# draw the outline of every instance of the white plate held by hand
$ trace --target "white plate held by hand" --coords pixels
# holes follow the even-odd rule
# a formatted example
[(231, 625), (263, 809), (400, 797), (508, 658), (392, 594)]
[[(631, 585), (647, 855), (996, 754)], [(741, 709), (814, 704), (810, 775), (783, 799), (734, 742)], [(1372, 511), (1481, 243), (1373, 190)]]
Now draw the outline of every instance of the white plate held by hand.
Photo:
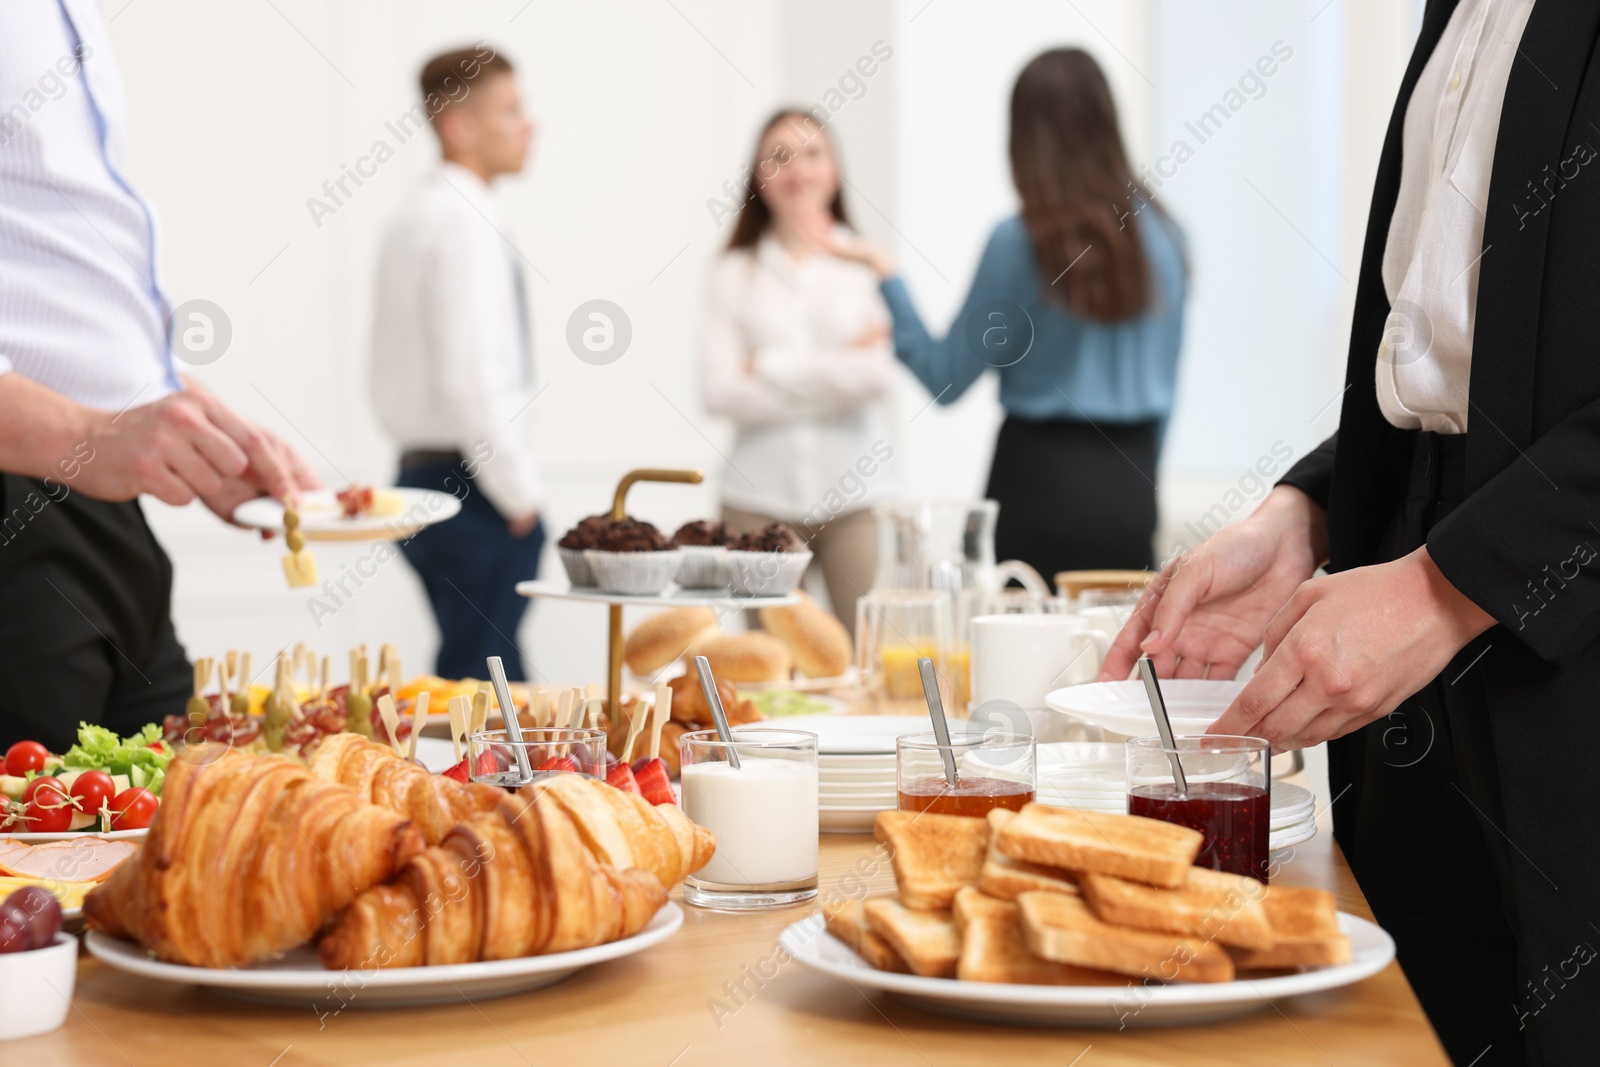
[[(1158, 733), (1142, 683), (1138, 681), (1118, 681), (1070, 686), (1052, 691), (1046, 698), (1048, 708), (1100, 727), (1111, 733), (1126, 736), (1154, 736)], [(1162, 679), (1161, 686), (1174, 734), (1202, 734), (1218, 719), (1245, 684), (1246, 679), (1220, 681), (1192, 679)]]
[[(342, 541), (405, 540), (426, 527), (448, 520), (461, 512), (461, 501), (454, 496), (439, 491), (411, 488), (384, 489), (400, 498), (399, 513), (386, 515), (364, 515), (346, 519), (332, 491), (318, 490), (302, 493), (300, 499), (300, 530), (308, 541)], [(240, 526), (283, 533), (283, 504), (270, 497), (260, 497), (241, 504), (233, 511), (232, 520)]]

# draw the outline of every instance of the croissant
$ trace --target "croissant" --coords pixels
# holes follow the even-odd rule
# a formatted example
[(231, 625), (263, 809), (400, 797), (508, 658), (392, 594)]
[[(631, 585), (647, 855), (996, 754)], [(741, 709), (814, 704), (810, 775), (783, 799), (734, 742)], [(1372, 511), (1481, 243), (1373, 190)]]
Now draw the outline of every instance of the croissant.
[(712, 832), (693, 823), (676, 804), (652, 805), (642, 797), (577, 775), (557, 774), (524, 788), (522, 792), (536, 797), (549, 796), (575, 821), (585, 844), (598, 860), (620, 870), (638, 867), (652, 872), (664, 887), (674, 887), (686, 875), (705, 867), (716, 849)]
[(471, 782), (463, 783), (442, 775), (435, 775), (397, 754), (392, 748), (353, 733), (343, 732), (325, 738), (310, 761), (311, 772), (316, 778), (348, 785), (370, 801), (411, 817), (428, 844), (438, 844), (456, 824), (474, 813), (490, 809), (503, 791), (491, 785)]
[(306, 941), (362, 891), (389, 878), (426, 845), (417, 829), (402, 814), (367, 802), (351, 788), (315, 779), (301, 763), (279, 755), (254, 756), (211, 743), (190, 747), (169, 765), (161, 805), (140, 850), (86, 897), (83, 910), (91, 930), (132, 939), (165, 960), (204, 967), (237, 967), (275, 956)]
[(321, 962), (328, 969), (420, 966), (515, 958), (584, 948), (631, 936), (643, 928), (667, 900), (666, 885), (707, 863), (715, 846), (709, 834), (675, 810), (651, 820), (631, 801), (638, 800), (601, 782), (576, 775), (554, 775), (548, 782), (502, 797), (493, 810), (476, 814), (456, 827), (443, 841), (412, 859), (392, 882), (359, 894), (318, 945)]

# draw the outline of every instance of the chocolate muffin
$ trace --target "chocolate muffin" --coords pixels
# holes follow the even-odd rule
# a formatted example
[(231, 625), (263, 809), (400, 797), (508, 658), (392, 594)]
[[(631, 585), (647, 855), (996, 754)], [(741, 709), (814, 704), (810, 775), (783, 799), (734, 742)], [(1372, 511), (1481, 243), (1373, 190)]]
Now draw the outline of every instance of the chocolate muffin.
[(729, 545), (731, 550), (753, 552), (798, 552), (807, 551), (806, 545), (792, 528), (783, 523), (774, 522), (758, 531), (748, 533), (735, 537)]
[(677, 546), (708, 547), (727, 546), (733, 538), (724, 522), (713, 520), (696, 520), (684, 524), (673, 534), (672, 543)]
[(673, 547), (669, 540), (651, 523), (626, 517), (621, 521), (608, 523), (597, 535), (593, 549), (605, 552), (653, 552), (668, 551)]
[(609, 512), (589, 516), (583, 519), (574, 527), (565, 533), (558, 543), (558, 547), (572, 549), (583, 549), (595, 547), (600, 532), (610, 524), (612, 520)]

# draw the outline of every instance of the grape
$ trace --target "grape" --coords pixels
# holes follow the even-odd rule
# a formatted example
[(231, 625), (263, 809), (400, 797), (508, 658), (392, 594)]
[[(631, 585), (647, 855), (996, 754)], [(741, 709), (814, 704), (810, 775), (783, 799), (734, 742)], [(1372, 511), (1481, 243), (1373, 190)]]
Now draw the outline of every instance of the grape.
[(55, 896), (39, 886), (25, 886), (13, 892), (0, 906), (0, 953), (32, 950), (49, 946), (61, 927), (62, 917), (60, 905)]
[(30, 948), (32, 939), (30, 921), (25, 911), (5, 904), (0, 906), (0, 954), (25, 951)]

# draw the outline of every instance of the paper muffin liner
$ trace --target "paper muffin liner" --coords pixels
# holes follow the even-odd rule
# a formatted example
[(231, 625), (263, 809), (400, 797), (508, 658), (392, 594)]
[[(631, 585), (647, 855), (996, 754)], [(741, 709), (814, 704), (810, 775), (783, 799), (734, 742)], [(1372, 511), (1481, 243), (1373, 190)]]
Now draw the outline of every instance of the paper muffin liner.
[(729, 580), (728, 551), (725, 546), (678, 546), (681, 558), (676, 577), (677, 584), (686, 588), (721, 588), (726, 586)]
[(558, 547), (558, 553), (571, 585), (575, 587), (593, 587), (596, 583), (593, 571), (585, 557), (587, 550)]
[(676, 549), (664, 551), (617, 552), (585, 550), (585, 559), (593, 572), (596, 583), (603, 592), (630, 595), (653, 595), (662, 592), (672, 581), (680, 563), (680, 552)]
[(728, 550), (727, 557), (730, 567), (729, 583), (735, 593), (747, 595), (783, 595), (791, 593), (798, 587), (813, 556), (811, 551), (792, 552)]

